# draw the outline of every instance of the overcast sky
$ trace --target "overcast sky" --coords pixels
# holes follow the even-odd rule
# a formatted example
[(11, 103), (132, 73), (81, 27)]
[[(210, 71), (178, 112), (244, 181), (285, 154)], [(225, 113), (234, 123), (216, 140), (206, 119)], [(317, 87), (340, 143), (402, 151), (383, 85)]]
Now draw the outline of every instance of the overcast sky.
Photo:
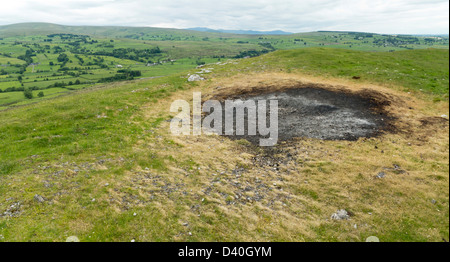
[(322, 30), (343, 30), (381, 33), (426, 34), (449, 34), (449, 0), (443, 0), (263, 0), (2, 0), (0, 10), (0, 25), (27, 22), (46, 22), (67, 25), (108, 25), (131, 26), (147, 26), (176, 28), (207, 27), (215, 29), (242, 29), (266, 31), (271, 30), (282, 30), (292, 32), (304, 32)]

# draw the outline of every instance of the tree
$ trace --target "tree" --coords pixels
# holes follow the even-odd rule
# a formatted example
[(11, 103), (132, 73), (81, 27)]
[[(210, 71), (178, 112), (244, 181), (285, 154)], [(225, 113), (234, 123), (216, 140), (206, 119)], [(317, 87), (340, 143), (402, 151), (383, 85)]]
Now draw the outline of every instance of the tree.
[(42, 91), (38, 93), (38, 97), (44, 97), (44, 92)]
[(57, 60), (58, 62), (63, 63), (67, 63), (69, 60), (68, 56), (64, 53), (62, 53), (58, 56)]
[(33, 97), (33, 94), (31, 90), (27, 88), (27, 89), (24, 90), (24, 94), (25, 98), (30, 99), (34, 98)]

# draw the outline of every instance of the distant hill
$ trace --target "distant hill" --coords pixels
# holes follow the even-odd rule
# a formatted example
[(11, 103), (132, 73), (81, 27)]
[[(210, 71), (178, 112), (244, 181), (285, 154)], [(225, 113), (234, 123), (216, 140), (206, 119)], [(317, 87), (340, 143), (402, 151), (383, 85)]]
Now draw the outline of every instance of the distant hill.
[(135, 36), (152, 35), (158, 35), (162, 34), (182, 36), (190, 36), (194, 35), (200, 37), (206, 37), (211, 35), (211, 33), (207, 32), (190, 31), (181, 29), (158, 28), (152, 27), (136, 27), (114, 26), (70, 26), (47, 23), (18, 23), (20, 24), (0, 25), (0, 37), (24, 36), (35, 35), (40, 35), (58, 33), (82, 34), (94, 36), (114, 37), (123, 38), (139, 38)]
[(449, 35), (450, 34), (417, 34), (413, 36), (426, 37), (447, 37), (448, 39)]
[(225, 34), (228, 35), (291, 35), (292, 33), (281, 31), (267, 31), (223, 30), (217, 30), (206, 28), (178, 29), (147, 27), (136, 27), (114, 26), (70, 26), (47, 23), (18, 23), (20, 24), (0, 25), (0, 37), (23, 36), (59, 33), (85, 34), (95, 36), (127, 38), (134, 38), (139, 39), (139, 36), (159, 34), (175, 35), (183, 37), (189, 37), (193, 35), (200, 37), (220, 36)]
[[(449, 37), (449, 34), (382, 34), (384, 35), (388, 35), (397, 36), (395, 35), (402, 36), (407, 36), (426, 37)], [(356, 34), (367, 34), (382, 35), (380, 34), (373, 33), (367, 32), (347, 31), (328, 31), (320, 30), (316, 32), (323, 33), (337, 33)]]
[(197, 31), (202, 32), (223, 33), (237, 34), (256, 35), (290, 35), (294, 33), (292, 33), (279, 30), (271, 31), (263, 31), (243, 30), (232, 30), (216, 29), (218, 30), (208, 28), (198, 27), (196, 28), (188, 28), (187, 30)]

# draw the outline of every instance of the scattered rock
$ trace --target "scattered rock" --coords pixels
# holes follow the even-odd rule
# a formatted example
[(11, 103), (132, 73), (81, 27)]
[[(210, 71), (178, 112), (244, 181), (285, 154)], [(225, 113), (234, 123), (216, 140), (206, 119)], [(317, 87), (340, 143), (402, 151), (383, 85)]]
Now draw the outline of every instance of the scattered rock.
[(22, 211), (21, 212), (21, 207), (22, 207), (20, 202), (16, 202), (7, 208), (7, 210), (2, 214), (0, 214), (0, 216), (14, 217), (18, 217)]
[(380, 242), (379, 238), (374, 236), (371, 236), (367, 238), (366, 241), (367, 242)]
[(434, 199), (432, 199), (431, 202), (432, 204), (436, 204), (438, 202)]
[(408, 174), (408, 172), (402, 169), (399, 165), (395, 164), (394, 163), (393, 168), (385, 167), (383, 169), (389, 172), (393, 172), (395, 174)]
[(380, 179), (383, 178), (387, 175), (383, 172), (379, 172), (377, 176), (375, 177)]
[(212, 73), (211, 69), (212, 71), (212, 68), (207, 68), (209, 69), (203, 69), (199, 72), (196, 73), (199, 74)]
[(40, 203), (46, 202), (45, 201), (45, 199), (41, 196), (37, 194), (34, 196), (34, 200)]
[(66, 241), (67, 242), (80, 242), (80, 240), (75, 236), (71, 236), (67, 238)]
[(193, 75), (191, 75), (188, 79), (189, 82), (200, 81), (206, 80), (204, 78), (196, 74)]
[(339, 209), (336, 213), (332, 214), (331, 219), (334, 220), (348, 220), (350, 217), (349, 213), (346, 210), (342, 209), (340, 211)]

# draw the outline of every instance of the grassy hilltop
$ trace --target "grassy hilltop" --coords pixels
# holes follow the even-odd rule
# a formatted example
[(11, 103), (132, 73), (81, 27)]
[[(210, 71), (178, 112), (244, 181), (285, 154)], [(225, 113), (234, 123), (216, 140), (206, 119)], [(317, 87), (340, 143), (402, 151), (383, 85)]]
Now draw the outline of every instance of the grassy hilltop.
[[(441, 115), (448, 114), (449, 59), (448, 39), (431, 41), (421, 37), (416, 44), (397, 44), (387, 41), (380, 47), (373, 42), (394, 37), (375, 35), (370, 37), (348, 33), (323, 32), (283, 36), (248, 36), (161, 29), (80, 27), (35, 24), (0, 27), (0, 63), (6, 72), (0, 79), (0, 177), (0, 241), (63, 241), (74, 234), (82, 241), (299, 241), (363, 241), (372, 234), (384, 241), (440, 241), (449, 239), (449, 141), (448, 120)], [(387, 110), (395, 117), (396, 132), (357, 141), (326, 141), (305, 138), (281, 145), (269, 153), (244, 141), (212, 136), (175, 137), (170, 133), (168, 121), (175, 115), (168, 111), (173, 100), (180, 99), (192, 100), (192, 91), (201, 91), (207, 97), (258, 88), (270, 89), (279, 86), (293, 87), (299, 83), (315, 83), (356, 91), (371, 89), (379, 92), (391, 102)], [(203, 74), (207, 81), (188, 82), (186, 77), (199, 71), (196, 67), (204, 62), (211, 73)], [(9, 87), (35, 87), (33, 100), (24, 98), (23, 91), (4, 91)], [(335, 221), (329, 218), (338, 209), (350, 210), (351, 220)], [(127, 75), (125, 79), (106, 79), (117, 75)], [(130, 71), (140, 71), (140, 76), (130, 77)], [(322, 45), (333, 40), (338, 40), (338, 45)], [(384, 179), (376, 178), (381, 171), (387, 174)], [(157, 64), (148, 67), (149, 60)], [(36, 96), (42, 90), (44, 97)]]

